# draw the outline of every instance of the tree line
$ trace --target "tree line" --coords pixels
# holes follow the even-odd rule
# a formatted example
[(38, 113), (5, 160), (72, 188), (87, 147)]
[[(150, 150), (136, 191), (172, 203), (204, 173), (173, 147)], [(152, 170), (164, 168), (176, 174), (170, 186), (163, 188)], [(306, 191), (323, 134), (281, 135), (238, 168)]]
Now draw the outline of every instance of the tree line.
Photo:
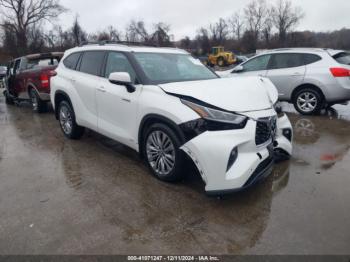
[[(197, 55), (204, 55), (209, 53), (212, 46), (223, 45), (226, 49), (244, 53), (253, 53), (258, 49), (263, 49), (285, 47), (325, 47), (345, 49), (350, 49), (350, 29), (342, 29), (338, 31), (323, 33), (306, 31), (302, 32), (294, 31), (305, 15), (301, 7), (293, 6), (291, 0), (276, 0), (273, 4), (269, 4), (264, 0), (251, 0), (243, 10), (236, 11), (231, 17), (219, 18), (217, 22), (198, 28), (195, 38), (186, 37), (178, 41), (174, 41), (170, 25), (162, 22), (155, 23), (150, 27), (141, 20), (131, 20), (123, 30), (112, 25), (99, 32), (86, 32), (79, 22), (79, 16), (76, 17), (72, 25), (67, 29), (63, 29), (61, 25), (54, 23), (59, 16), (68, 10), (60, 4), (59, 0), (0, 0), (0, 6), (1, 22), (0, 20), (2, 46), (0, 52), (0, 60), (11, 57), (16, 57), (30, 53), (54, 51), (63, 51), (88, 41), (90, 42), (107, 40), (114, 41), (136, 42), (149, 45), (160, 46), (177, 46), (188, 50)], [(55, 25), (49, 30), (45, 29), (48, 22)]]

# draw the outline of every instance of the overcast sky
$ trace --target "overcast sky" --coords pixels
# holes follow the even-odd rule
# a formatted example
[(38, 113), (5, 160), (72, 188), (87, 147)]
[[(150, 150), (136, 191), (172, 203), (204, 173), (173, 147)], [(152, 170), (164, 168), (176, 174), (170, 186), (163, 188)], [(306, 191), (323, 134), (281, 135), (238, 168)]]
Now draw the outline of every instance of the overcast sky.
[[(60, 17), (60, 21), (66, 29), (71, 25), (76, 14), (79, 15), (80, 23), (86, 31), (91, 32), (101, 30), (105, 28), (109, 25), (113, 25), (120, 30), (124, 30), (126, 26), (131, 19), (143, 19), (149, 27), (158, 22), (164, 22), (171, 25), (171, 32), (177, 40), (187, 35), (193, 37), (199, 27), (206, 26), (222, 17), (228, 17), (235, 12), (243, 9), (248, 1), (246, 0), (97, 0), (61, 0), (61, 3), (71, 11)], [(304, 19), (298, 27), (299, 30), (327, 31), (346, 27), (350, 28), (350, 0), (292, 0), (294, 5), (302, 7), (306, 15)], [(274, 0), (267, 0), (268, 3), (274, 3)]]

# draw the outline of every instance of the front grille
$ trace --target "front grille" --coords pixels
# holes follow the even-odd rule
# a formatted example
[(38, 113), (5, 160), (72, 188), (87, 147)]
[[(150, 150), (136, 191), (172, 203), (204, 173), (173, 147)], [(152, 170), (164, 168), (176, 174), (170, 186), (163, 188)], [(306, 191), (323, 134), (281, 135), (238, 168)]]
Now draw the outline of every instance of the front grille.
[(256, 137), (255, 139), (256, 145), (260, 145), (264, 144), (272, 139), (274, 139), (276, 132), (277, 123), (277, 119), (275, 117), (272, 117), (268, 118), (264, 118), (258, 119), (257, 123), (256, 132)]

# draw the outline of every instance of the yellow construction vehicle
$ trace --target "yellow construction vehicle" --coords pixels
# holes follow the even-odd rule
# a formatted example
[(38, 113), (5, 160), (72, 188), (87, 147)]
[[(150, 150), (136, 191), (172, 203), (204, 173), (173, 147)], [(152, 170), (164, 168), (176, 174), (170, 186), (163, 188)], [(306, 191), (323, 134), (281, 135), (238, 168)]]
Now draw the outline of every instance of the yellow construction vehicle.
[(236, 63), (236, 59), (235, 55), (231, 52), (226, 52), (222, 46), (217, 46), (219, 47), (212, 47), (212, 50), (210, 54), (209, 55), (207, 63), (209, 66), (213, 66), (218, 65), (216, 66), (223, 67), (228, 66)]

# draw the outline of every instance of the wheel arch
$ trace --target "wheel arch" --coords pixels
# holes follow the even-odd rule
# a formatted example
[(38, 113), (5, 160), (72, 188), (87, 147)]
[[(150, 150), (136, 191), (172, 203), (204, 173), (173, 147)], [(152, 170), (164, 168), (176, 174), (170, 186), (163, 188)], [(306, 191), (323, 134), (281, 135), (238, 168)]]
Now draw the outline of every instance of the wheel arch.
[(297, 93), (303, 89), (308, 88), (309, 88), (313, 89), (321, 94), (324, 103), (325, 101), (325, 96), (323, 91), (317, 85), (309, 83), (305, 83), (305, 84), (300, 85), (293, 90), (291, 97), (291, 101), (293, 102), (295, 100)]
[(175, 122), (168, 118), (161, 115), (155, 114), (149, 114), (145, 116), (144, 116), (140, 123), (138, 135), (139, 153), (142, 158), (143, 158), (143, 141), (145, 133), (148, 127), (156, 123), (161, 123), (166, 125), (174, 130), (174, 131), (178, 136), (181, 142), (184, 143), (186, 139), (185, 140), (185, 136), (180, 128)]
[(69, 96), (66, 92), (59, 90), (55, 93), (54, 99), (55, 107), (54, 105), (55, 112), (55, 116), (58, 121), (58, 112), (57, 108), (60, 102), (65, 100), (66, 101), (72, 106), (72, 103)]
[(37, 93), (38, 95), (39, 93), (36, 87), (33, 83), (28, 83), (27, 86), (26, 90), (27, 90), (28, 97), (30, 98), (30, 92), (33, 88)]

